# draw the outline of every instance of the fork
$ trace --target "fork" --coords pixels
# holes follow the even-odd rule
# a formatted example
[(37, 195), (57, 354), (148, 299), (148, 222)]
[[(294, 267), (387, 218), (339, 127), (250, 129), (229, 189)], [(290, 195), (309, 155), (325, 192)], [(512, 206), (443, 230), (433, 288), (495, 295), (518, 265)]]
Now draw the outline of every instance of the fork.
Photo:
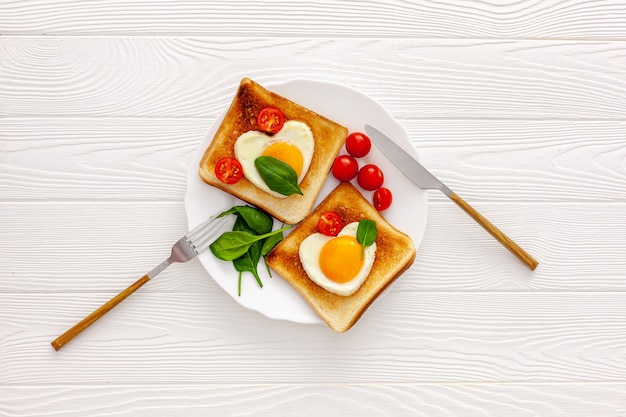
[(216, 216), (212, 216), (189, 232), (176, 242), (172, 247), (170, 256), (164, 261), (157, 266), (83, 319), (54, 340), (50, 343), (57, 352), (60, 349), (66, 344), (101, 317), (112, 309), (147, 282), (151, 279), (155, 277), (172, 263), (183, 263), (195, 258), (198, 254), (207, 249), (213, 239), (229, 221), (228, 216), (222, 217)]

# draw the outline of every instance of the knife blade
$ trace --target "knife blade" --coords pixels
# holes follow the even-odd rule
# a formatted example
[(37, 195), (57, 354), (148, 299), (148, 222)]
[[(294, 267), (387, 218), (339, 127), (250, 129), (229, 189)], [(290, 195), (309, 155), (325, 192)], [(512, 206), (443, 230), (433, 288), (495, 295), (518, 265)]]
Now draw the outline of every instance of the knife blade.
[(536, 268), (539, 262), (535, 259), (458, 195), (437, 178), (413, 157), (382, 132), (367, 123), (364, 127), (366, 133), (380, 152), (391, 162), (410, 180), (419, 187), (423, 189), (435, 189), (440, 191), (452, 200), (503, 245), (523, 262), (532, 270)]

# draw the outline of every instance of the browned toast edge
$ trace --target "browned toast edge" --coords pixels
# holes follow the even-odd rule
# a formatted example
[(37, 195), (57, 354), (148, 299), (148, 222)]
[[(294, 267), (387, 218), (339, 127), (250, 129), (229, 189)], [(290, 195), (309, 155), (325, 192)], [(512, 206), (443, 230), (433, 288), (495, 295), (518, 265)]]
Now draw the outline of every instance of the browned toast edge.
[[(416, 255), (416, 250), (411, 238), (386, 221), (352, 184), (344, 182), (339, 184), (287, 237), (268, 254), (266, 261), (272, 268), (296, 289), (326, 323), (334, 330), (341, 333), (350, 329), (377, 298), (404, 272), (412, 265)], [(331, 293), (315, 284), (306, 274), (299, 260), (298, 249), (301, 242), (305, 237), (317, 231), (317, 219), (326, 211), (335, 211), (347, 223), (365, 218), (376, 220), (378, 232), (376, 258), (369, 276), (359, 290), (349, 296), (342, 296)], [(400, 263), (392, 264), (396, 258)], [(398, 252), (401, 246), (403, 252)]]
[[(248, 78), (243, 78), (228, 110), (215, 135), (200, 161), (199, 174), (202, 180), (266, 211), (279, 220), (289, 224), (297, 223), (310, 213), (335, 159), (349, 134), (347, 128), (284, 97), (270, 91)], [(292, 195), (285, 198), (275, 197), (258, 188), (245, 178), (231, 185), (222, 182), (215, 176), (214, 166), (221, 157), (229, 156), (234, 157), (234, 143), (241, 134), (250, 130), (258, 130), (256, 123), (256, 116), (261, 109), (268, 106), (278, 107), (285, 116), (286, 120), (300, 120), (307, 124), (312, 131), (315, 143), (315, 147), (310, 167), (300, 184), (303, 195)]]

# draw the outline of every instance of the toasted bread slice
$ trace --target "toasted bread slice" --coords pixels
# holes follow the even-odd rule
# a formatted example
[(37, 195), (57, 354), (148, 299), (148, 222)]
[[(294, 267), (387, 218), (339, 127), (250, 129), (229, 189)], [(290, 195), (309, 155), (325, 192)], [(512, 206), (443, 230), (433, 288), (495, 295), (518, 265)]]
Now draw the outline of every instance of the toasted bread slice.
[[(327, 324), (334, 330), (341, 333), (350, 329), (378, 296), (413, 263), (417, 251), (410, 237), (395, 228), (381, 216), (352, 184), (344, 182), (338, 185), (314, 211), (301, 223), (292, 230), (268, 255), (266, 259), (267, 263), (299, 292)], [(302, 241), (311, 234), (317, 232), (318, 218), (328, 211), (333, 211), (339, 215), (345, 224), (363, 219), (375, 220), (377, 227), (377, 232), (375, 260), (369, 275), (361, 287), (351, 296), (341, 296), (330, 292), (319, 286), (310, 279), (302, 267), (299, 257), (299, 248)]]
[[(264, 210), (279, 220), (289, 224), (299, 223), (310, 212), (333, 164), (335, 158), (346, 140), (348, 133), (347, 128), (279, 95), (267, 90), (250, 79), (244, 78), (241, 83), (222, 123), (200, 162), (199, 174), (204, 181)], [(259, 130), (256, 120), (260, 110), (269, 106), (280, 109), (286, 120), (296, 120), (306, 123), (313, 133), (314, 149), (310, 167), (299, 185), (303, 195), (296, 194), (283, 198), (273, 196), (257, 187), (245, 178), (232, 185), (221, 182), (216, 176), (214, 170), (216, 162), (223, 157), (234, 157), (234, 143), (240, 135), (251, 130)]]

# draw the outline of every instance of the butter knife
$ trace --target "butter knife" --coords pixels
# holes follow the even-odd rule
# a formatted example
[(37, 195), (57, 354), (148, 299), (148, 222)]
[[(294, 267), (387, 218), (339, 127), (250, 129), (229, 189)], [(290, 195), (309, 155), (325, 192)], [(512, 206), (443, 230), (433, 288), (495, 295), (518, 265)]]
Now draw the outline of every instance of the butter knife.
[(366, 133), (380, 152), (402, 172), (405, 176), (419, 187), (423, 189), (435, 189), (440, 191), (452, 200), (505, 247), (516, 256), (532, 270), (536, 268), (539, 262), (535, 259), (499, 229), (431, 173), (413, 157), (383, 133), (366, 123), (364, 128)]

